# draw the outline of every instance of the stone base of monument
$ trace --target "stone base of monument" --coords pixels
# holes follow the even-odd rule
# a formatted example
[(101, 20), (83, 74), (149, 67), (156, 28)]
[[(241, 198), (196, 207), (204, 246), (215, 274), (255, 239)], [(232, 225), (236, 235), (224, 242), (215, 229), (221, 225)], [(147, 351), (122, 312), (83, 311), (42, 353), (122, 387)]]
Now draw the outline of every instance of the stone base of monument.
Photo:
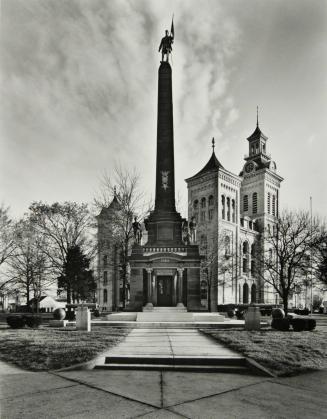
[(50, 320), (49, 323), (50, 327), (66, 327), (68, 323), (68, 320)]
[(76, 313), (76, 329), (79, 330), (87, 331), (91, 331), (91, 313), (87, 306), (81, 306), (77, 308)]

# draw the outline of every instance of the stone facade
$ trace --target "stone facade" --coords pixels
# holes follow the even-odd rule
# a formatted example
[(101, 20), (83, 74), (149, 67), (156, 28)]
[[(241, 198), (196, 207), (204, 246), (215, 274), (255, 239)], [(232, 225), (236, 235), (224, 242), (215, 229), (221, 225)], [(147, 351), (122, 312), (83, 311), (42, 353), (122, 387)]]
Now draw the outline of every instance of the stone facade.
[(224, 168), (217, 158), (214, 151), (208, 162), (202, 170), (192, 177), (186, 180), (188, 191), (188, 218), (195, 217), (197, 224), (197, 242), (205, 259), (202, 265), (201, 276), (202, 303), (206, 304), (208, 288), (211, 288), (211, 306), (212, 310), (217, 304), (258, 302), (263, 303), (277, 303), (276, 293), (260, 279), (263, 274), (260, 270), (259, 252), (267, 250), (264, 238), (266, 229), (274, 229), (279, 210), (280, 183), (283, 179), (276, 173), (276, 165), (267, 153), (266, 148), (267, 137), (263, 135), (257, 123), (256, 131), (248, 138), (249, 144), (249, 154), (245, 159), (245, 163), (239, 175), (234, 174)]

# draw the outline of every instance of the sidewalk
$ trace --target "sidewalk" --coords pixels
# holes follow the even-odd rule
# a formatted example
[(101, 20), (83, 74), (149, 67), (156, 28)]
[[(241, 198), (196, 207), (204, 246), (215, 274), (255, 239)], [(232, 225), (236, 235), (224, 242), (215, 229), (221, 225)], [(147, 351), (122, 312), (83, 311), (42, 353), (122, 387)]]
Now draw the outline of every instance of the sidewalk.
[[(170, 418), (217, 418), (221, 419), (242, 418), (325, 418), (327, 409), (326, 393), (327, 371), (315, 372), (295, 377), (275, 379), (250, 375), (218, 373), (159, 371), (86, 370), (36, 373), (27, 372), (0, 362), (0, 402), (2, 419), (13, 418), (17, 419), (40, 418)], [(177, 342), (175, 346), (181, 349), (181, 342)], [(163, 341), (164, 350), (169, 349)]]

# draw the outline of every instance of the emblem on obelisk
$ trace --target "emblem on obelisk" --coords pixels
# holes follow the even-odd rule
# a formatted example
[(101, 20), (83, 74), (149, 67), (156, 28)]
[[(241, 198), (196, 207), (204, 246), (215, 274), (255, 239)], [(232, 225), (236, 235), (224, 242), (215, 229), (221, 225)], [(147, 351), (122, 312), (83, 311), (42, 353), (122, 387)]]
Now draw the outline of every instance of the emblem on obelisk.
[(161, 172), (162, 176), (162, 188), (165, 190), (169, 189), (168, 188), (168, 179), (169, 171), (163, 171)]

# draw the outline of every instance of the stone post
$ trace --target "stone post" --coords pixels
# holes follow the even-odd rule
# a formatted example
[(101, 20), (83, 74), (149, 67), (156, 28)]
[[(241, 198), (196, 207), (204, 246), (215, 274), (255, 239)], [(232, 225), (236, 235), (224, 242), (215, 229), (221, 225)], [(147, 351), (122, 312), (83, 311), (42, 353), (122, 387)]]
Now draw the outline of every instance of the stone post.
[(177, 269), (178, 275), (178, 290), (177, 303), (177, 307), (184, 307), (183, 300), (183, 268), (179, 268)]
[(245, 329), (248, 330), (260, 330), (260, 319), (261, 315), (260, 312), (260, 308), (256, 306), (249, 306), (247, 311), (245, 315)]
[(81, 306), (77, 308), (76, 313), (76, 329), (78, 330), (82, 330), (90, 332), (91, 330), (91, 315), (90, 311), (87, 306)]
[(152, 269), (147, 269), (147, 302), (146, 307), (153, 307), (152, 298)]

